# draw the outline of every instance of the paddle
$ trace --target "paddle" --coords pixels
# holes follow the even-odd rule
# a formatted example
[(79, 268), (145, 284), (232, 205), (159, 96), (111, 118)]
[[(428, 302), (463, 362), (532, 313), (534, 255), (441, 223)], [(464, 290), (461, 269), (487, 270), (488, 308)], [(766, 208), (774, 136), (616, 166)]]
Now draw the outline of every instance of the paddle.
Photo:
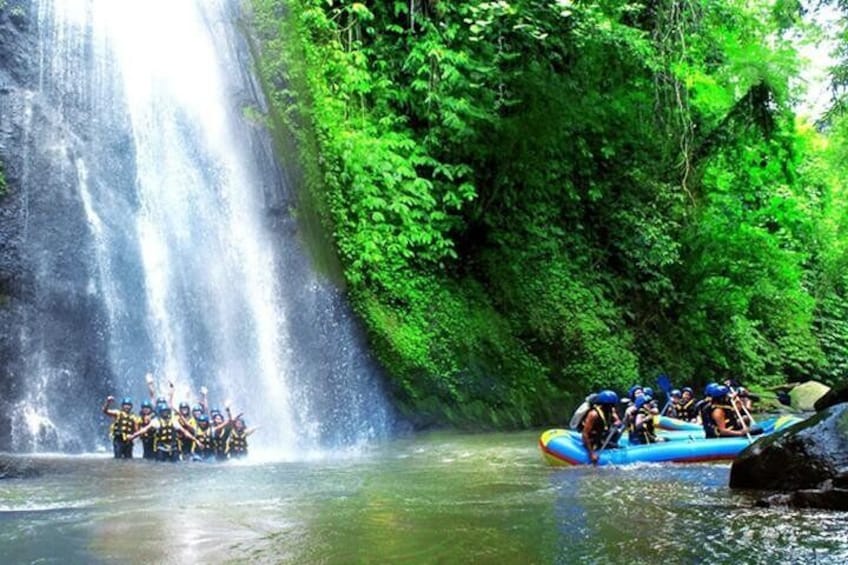
[(671, 397), (670, 392), (672, 389), (672, 385), (669, 377), (664, 373), (662, 373), (658, 376), (657, 381), (658, 387), (663, 391), (667, 398), (667, 402), (663, 408), (659, 413), (661, 415), (665, 414), (666, 411), (671, 402)]
[[(599, 452), (603, 451), (615, 435), (617, 431), (623, 431), (624, 425), (624, 420), (620, 419), (619, 425), (611, 424), (610, 429), (603, 443), (598, 451)], [(620, 401), (625, 406), (631, 402), (629, 398), (625, 398)]]
[(731, 406), (739, 419), (740, 424), (742, 425), (746, 435), (749, 443), (753, 443), (753, 439), (749, 431), (748, 426), (745, 425), (744, 420), (735, 402), (733, 397), (731, 397), (730, 402)]
[[(743, 410), (749, 419), (749, 425), (753, 425), (756, 423), (752, 415), (745, 405), (742, 401), (740, 404)], [(738, 389), (731, 388), (731, 392), (733, 393), (732, 400), (739, 397)]]
[(599, 453), (605, 449), (615, 434), (620, 429), (614, 424), (610, 426), (610, 430), (605, 440), (597, 452)]

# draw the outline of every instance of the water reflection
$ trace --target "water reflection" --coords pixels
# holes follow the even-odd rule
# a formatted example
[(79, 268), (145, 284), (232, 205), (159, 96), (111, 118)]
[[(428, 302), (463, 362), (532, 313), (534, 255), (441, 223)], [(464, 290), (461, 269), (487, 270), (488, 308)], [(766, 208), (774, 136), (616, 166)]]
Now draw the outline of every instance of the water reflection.
[(535, 433), (462, 436), (439, 434), (400, 440), (364, 450), (356, 457), (298, 462), (261, 462), (233, 465), (160, 465), (139, 461), (115, 461), (101, 457), (59, 459), (38, 465), (44, 468), (41, 477), (0, 481), (0, 562), (179, 562), (338, 563), (363, 562), (443, 563), (464, 562), (505, 563), (788, 563), (800, 562), (841, 563), (848, 559), (848, 535), (844, 530), (845, 514), (754, 508), (752, 496), (727, 489), (728, 466), (711, 465), (552, 469), (543, 464), (535, 446)]

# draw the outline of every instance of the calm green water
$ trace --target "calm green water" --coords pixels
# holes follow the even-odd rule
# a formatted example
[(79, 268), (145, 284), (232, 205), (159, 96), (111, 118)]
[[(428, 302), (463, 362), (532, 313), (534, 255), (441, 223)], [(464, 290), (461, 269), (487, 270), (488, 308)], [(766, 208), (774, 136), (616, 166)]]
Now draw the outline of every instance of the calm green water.
[(0, 563), (165, 563), (228, 562), (241, 563), (726, 563), (844, 563), (848, 558), (848, 513), (754, 508), (752, 496), (728, 490), (728, 465), (660, 465), (622, 468), (551, 468), (543, 464), (536, 444), (538, 433), (469, 435), (424, 435), (376, 446), (342, 459), (316, 458), (308, 462), (252, 462), (222, 465), (149, 463), (141, 461), (115, 461), (102, 456), (44, 458), (37, 462), (45, 471), (37, 478), (0, 480)]

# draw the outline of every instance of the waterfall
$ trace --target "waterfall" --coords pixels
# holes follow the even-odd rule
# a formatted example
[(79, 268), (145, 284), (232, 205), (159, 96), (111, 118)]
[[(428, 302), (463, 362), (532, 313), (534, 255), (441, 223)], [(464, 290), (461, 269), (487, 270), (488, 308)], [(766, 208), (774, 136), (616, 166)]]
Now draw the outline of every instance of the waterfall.
[(352, 444), (389, 435), (394, 421), (377, 373), (341, 293), (312, 271), (291, 212), (296, 199), (273, 155), (269, 133), (245, 117), (265, 108), (237, 22), (242, 17), (237, 0), (39, 0), (32, 9), (38, 35), (38, 79), (22, 104), (28, 113), (22, 194), (26, 248), (32, 255), (32, 300), (38, 307), (25, 309), (20, 330), (22, 393), (14, 408), (12, 443), (17, 450), (85, 449), (106, 443), (105, 422), (98, 412), (105, 393), (133, 396), (136, 407), (147, 395), (143, 375), (153, 372), (160, 390), (175, 384), (175, 400), (196, 403), (200, 386), (208, 386), (211, 406), (232, 405), (233, 413), (244, 412), (249, 426), (262, 426), (252, 440), (259, 449), (292, 459), (315, 447)]

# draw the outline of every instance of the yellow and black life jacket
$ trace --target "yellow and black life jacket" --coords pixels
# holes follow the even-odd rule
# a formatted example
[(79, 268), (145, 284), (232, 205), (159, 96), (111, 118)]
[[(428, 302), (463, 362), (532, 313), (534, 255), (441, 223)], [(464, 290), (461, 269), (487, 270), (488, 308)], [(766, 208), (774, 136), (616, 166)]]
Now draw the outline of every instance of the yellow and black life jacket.
[(240, 432), (232, 430), (227, 441), (226, 452), (229, 455), (245, 455), (247, 452), (247, 436), (244, 431)]
[(159, 426), (156, 430), (154, 445), (157, 450), (170, 451), (176, 447), (177, 436), (173, 416), (167, 420), (162, 420), (161, 417)]
[(212, 432), (211, 428), (207, 427), (205, 430), (197, 426), (194, 430), (194, 436), (198, 441), (194, 443), (193, 450), (194, 453), (210, 453), (213, 451), (214, 447)]
[(113, 439), (118, 439), (125, 442), (135, 432), (137, 420), (133, 414), (129, 414), (123, 411), (119, 411), (112, 426)]
[(225, 455), (228, 443), (228, 439), (230, 434), (228, 427), (225, 427), (214, 433), (212, 441), (214, 449), (216, 453), (221, 455)]
[[(656, 442), (656, 436), (654, 432), (654, 415), (648, 405), (644, 405), (638, 409), (633, 419), (633, 425), (630, 432), (630, 443), (636, 445)], [(640, 424), (636, 425), (639, 415), (643, 416), (642, 417)]]
[[(156, 432), (155, 428), (151, 428), (141, 434), (141, 438), (144, 443), (148, 443), (154, 439)], [(151, 422), (153, 418), (153, 414), (148, 414), (139, 416), (140, 424), (142, 427), (147, 426)]]

